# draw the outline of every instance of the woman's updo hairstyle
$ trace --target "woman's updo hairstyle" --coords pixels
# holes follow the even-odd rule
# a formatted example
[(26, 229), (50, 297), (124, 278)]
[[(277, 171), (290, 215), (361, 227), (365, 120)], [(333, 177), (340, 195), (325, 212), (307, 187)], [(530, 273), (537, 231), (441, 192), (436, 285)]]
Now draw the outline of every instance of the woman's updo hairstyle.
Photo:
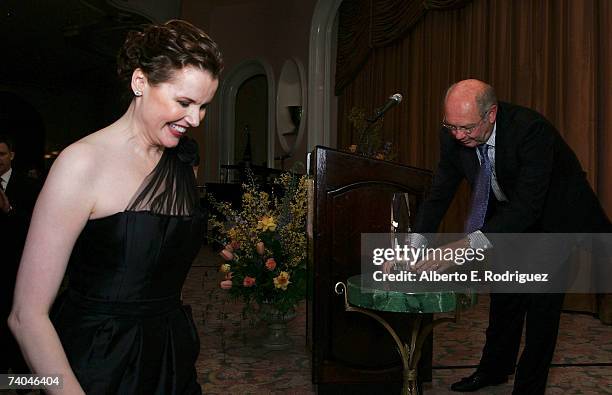
[(178, 20), (171, 20), (163, 24), (147, 26), (142, 32), (136, 31), (129, 32), (123, 46), (119, 52), (117, 60), (118, 67), (117, 71), (120, 78), (129, 85), (135, 69), (140, 68), (145, 74), (150, 84), (156, 85), (170, 80), (174, 72), (188, 66), (196, 67), (209, 72), (214, 78), (218, 78), (223, 68), (222, 55), (216, 43), (204, 32), (186, 21)]

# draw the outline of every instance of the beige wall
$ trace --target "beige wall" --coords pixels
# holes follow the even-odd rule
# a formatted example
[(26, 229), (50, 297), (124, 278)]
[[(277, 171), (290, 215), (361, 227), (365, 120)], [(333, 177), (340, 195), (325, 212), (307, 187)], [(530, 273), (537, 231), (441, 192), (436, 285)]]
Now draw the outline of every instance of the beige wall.
[[(239, 64), (247, 60), (257, 59), (266, 61), (273, 70), (276, 87), (284, 61), (290, 58), (300, 59), (306, 73), (308, 69), (309, 37), (313, 11), (317, 0), (183, 0), (182, 17), (206, 30), (219, 45), (225, 57), (225, 74), (229, 73)], [(220, 109), (217, 99), (207, 114), (207, 120), (202, 128), (194, 133), (194, 137), (200, 141), (202, 157), (206, 163), (206, 180), (201, 173), (199, 182), (217, 181), (213, 178), (218, 174), (219, 156), (219, 119)], [(291, 166), (291, 160), (305, 162), (306, 142), (305, 134), (292, 159), (285, 162), (285, 167)], [(282, 153), (280, 146), (276, 142), (275, 157)], [(276, 162), (276, 167), (280, 166), (280, 162)]]

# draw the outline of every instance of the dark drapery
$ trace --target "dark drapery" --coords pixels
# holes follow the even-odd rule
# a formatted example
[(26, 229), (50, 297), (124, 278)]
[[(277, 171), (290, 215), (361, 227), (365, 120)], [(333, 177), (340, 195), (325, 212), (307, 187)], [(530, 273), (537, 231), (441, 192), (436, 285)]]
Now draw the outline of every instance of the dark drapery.
[(336, 84), (336, 94), (340, 93), (357, 75), (367, 60), (373, 49), (384, 47), (401, 38), (421, 19), (427, 10), (432, 9), (440, 10), (458, 8), (472, 0), (429, 0), (423, 1), (401, 0), (345, 0), (342, 4), (339, 11), (339, 21)]
[[(352, 130), (347, 118), (354, 105), (372, 111), (383, 103), (389, 95), (400, 91), (404, 96), (403, 102), (385, 116), (382, 132), (384, 139), (392, 142), (399, 162), (433, 170), (438, 159), (438, 126), (441, 119), (441, 104), (446, 88), (453, 82), (467, 78), (477, 78), (488, 82), (495, 87), (499, 99), (534, 108), (551, 120), (578, 155), (594, 189), (598, 194), (608, 214), (612, 216), (612, 42), (612, 2), (607, 0), (475, 0), (471, 1), (361, 0), (344, 0), (339, 11), (339, 31), (336, 85), (338, 100), (338, 147), (343, 148), (356, 142), (356, 131)], [(468, 194), (465, 185), (450, 209), (443, 226), (444, 231), (460, 231), (468, 204)]]

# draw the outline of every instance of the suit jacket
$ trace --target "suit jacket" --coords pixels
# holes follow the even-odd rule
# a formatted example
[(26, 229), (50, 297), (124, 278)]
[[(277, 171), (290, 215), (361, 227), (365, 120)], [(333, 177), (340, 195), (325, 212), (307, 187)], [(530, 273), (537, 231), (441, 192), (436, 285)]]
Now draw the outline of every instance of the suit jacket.
[[(500, 102), (498, 106), (495, 151), (495, 168), (498, 184), (509, 201), (501, 203), (492, 198), (494, 208), (481, 230), (485, 233), (559, 232), (596, 232), (607, 231), (610, 224), (587, 180), (576, 156), (551, 123), (538, 113), (527, 108)], [(454, 196), (461, 180), (465, 178), (473, 188), (479, 167), (476, 149), (462, 146), (443, 128), (440, 132), (440, 159), (430, 192), (420, 208), (415, 220), (414, 231), (420, 233), (432, 233), (436, 231)]]
[(7, 214), (2, 212), (0, 215), (0, 221), (3, 229), (8, 231), (8, 235), (14, 240), (20, 240), (25, 241), (25, 238), (34, 206), (40, 190), (40, 185), (38, 181), (13, 170), (13, 173), (6, 187), (5, 193), (10, 201), (13, 210)]

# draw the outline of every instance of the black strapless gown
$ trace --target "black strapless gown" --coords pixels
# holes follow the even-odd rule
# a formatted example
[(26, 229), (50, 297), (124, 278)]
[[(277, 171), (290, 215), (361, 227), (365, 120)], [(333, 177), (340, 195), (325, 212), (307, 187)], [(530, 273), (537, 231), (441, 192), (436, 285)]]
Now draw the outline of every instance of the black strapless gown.
[(181, 289), (192, 262), (201, 246), (202, 222), (199, 218), (154, 214), (147, 211), (127, 211), (88, 221), (75, 245), (68, 268), (69, 286), (55, 304), (52, 318), (71, 366), (83, 388), (87, 394), (201, 394), (201, 389), (197, 381), (195, 364), (199, 351), (199, 339), (190, 309), (181, 303)]

